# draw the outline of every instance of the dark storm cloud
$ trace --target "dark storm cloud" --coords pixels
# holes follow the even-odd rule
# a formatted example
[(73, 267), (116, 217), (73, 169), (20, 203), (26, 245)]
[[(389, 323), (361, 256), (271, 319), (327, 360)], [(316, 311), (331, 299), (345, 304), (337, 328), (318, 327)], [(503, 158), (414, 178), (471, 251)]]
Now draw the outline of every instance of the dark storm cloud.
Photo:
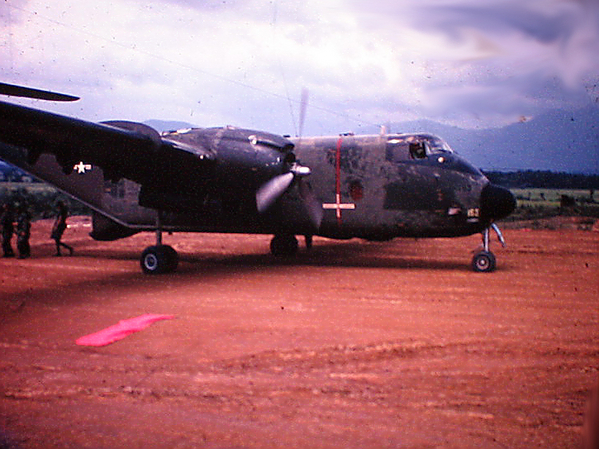
[(588, 1), (556, 1), (552, 0), (523, 2), (510, 0), (501, 2), (478, 2), (464, 1), (455, 3), (451, 6), (435, 6), (433, 2), (417, 9), (412, 17), (419, 26), (432, 32), (442, 32), (456, 40), (467, 39), (464, 30), (476, 30), (496, 44), (502, 52), (517, 56), (522, 52), (521, 44), (539, 43), (549, 47), (554, 46), (557, 54), (563, 56), (563, 61), (556, 60), (556, 64), (571, 63), (573, 59), (577, 59), (577, 69), (587, 74), (597, 70), (599, 65), (596, 61), (596, 55), (599, 51), (599, 3)]
[(506, 4), (467, 6), (441, 7), (429, 9), (422, 11), (422, 15), (417, 19), (420, 26), (432, 29), (440, 29), (450, 33), (463, 29), (465, 26), (484, 30), (488, 33), (500, 33), (508, 31), (518, 31), (531, 38), (546, 43), (557, 42), (567, 40), (573, 34), (579, 19), (579, 15), (582, 11), (571, 11), (565, 14), (553, 14), (549, 11), (535, 11), (523, 4)]
[[(545, 108), (583, 102), (599, 72), (596, 1), (538, 0), (374, 0), (370, 3), (356, 0), (243, 0), (111, 0), (107, 2), (81, 2), (57, 0), (50, 5), (42, 0), (10, 0), (23, 9), (10, 8), (13, 23), (18, 12), (25, 20), (12, 26), (12, 34), (4, 33), (4, 46), (0, 45), (0, 69), (8, 78), (74, 93), (87, 92), (85, 112), (92, 118), (119, 115), (131, 118), (141, 115), (211, 123), (215, 120), (272, 130), (292, 127), (288, 109), (298, 106), (300, 90), (309, 88), (311, 111), (335, 111), (321, 120), (332, 130), (348, 127), (344, 118), (350, 114), (363, 121), (380, 122), (423, 117), (455, 123), (469, 122), (472, 116), (479, 122), (505, 123)], [(262, 119), (254, 104), (272, 100), (273, 117)], [(7, 13), (6, 1), (0, 0), (0, 13)], [(62, 86), (57, 79), (74, 80)], [(81, 43), (73, 53), (73, 41)]]
[(534, 0), (525, 2), (513, 0), (457, 0), (453, 1), (423, 0), (414, 5), (405, 2), (383, 1), (373, 12), (371, 8), (365, 8), (362, 2), (355, 0), (352, 3), (355, 10), (364, 15), (390, 17), (407, 21), (418, 28), (438, 32), (453, 33), (465, 27), (481, 29), (487, 33), (497, 33), (518, 31), (532, 38), (546, 43), (566, 40), (575, 33), (581, 22), (592, 20), (599, 26), (599, 4), (594, 0)]
[[(429, 54), (426, 63), (430, 69), (422, 83), (423, 91), (429, 94), (429, 111), (446, 118), (461, 113), (483, 117), (501, 113), (505, 115), (535, 114), (546, 108), (563, 107), (581, 107), (595, 100), (590, 96), (589, 86), (596, 85), (599, 77), (599, 4), (596, 0), (422, 0), (416, 3), (383, 1), (375, 11), (369, 11), (360, 3), (354, 0), (353, 7), (373, 31), (380, 27), (382, 17), (387, 26), (403, 22), (427, 35), (445, 37), (447, 54)], [(405, 27), (397, 27), (397, 33), (402, 33)]]

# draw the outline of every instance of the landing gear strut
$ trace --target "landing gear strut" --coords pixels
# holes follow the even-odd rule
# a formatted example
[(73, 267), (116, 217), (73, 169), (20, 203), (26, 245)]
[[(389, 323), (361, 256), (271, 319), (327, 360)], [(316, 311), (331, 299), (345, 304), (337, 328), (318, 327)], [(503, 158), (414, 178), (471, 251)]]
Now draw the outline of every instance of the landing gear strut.
[(175, 249), (170, 246), (162, 244), (162, 222), (160, 213), (158, 211), (156, 223), (156, 245), (146, 248), (143, 252), (140, 259), (140, 263), (142, 270), (145, 274), (161, 274), (173, 272), (175, 271), (178, 265), (178, 255)]
[(305, 238), (305, 242), (306, 248), (307, 250), (311, 250), (313, 246), (313, 236), (308, 234), (304, 236)]
[(504, 248), (506, 246), (505, 239), (496, 224), (492, 223), (490, 227), (485, 229), (482, 233), (483, 244), (482, 245), (483, 249), (474, 255), (472, 262), (472, 269), (476, 272), (491, 272), (495, 270), (496, 266), (496, 259), (494, 255), (490, 250), (489, 234), (491, 228), (496, 232), (498, 239)]

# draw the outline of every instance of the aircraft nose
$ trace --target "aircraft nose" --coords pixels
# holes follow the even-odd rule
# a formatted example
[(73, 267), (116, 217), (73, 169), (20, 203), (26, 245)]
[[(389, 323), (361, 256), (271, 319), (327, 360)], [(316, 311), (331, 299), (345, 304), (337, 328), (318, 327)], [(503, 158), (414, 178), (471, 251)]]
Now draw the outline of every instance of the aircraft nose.
[(481, 195), (481, 214), (483, 219), (494, 221), (506, 217), (512, 213), (516, 207), (516, 200), (513, 194), (507, 189), (500, 186), (489, 183), (483, 189)]

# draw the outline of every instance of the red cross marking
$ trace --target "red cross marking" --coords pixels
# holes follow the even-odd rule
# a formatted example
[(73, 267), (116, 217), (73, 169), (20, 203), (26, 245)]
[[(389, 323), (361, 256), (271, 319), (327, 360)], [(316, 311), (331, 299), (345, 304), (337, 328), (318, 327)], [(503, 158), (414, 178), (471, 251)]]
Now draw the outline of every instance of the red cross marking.
[(323, 209), (331, 209), (336, 211), (337, 222), (339, 226), (342, 224), (342, 219), (341, 210), (354, 210), (356, 206), (352, 203), (341, 203), (341, 184), (340, 179), (341, 175), (340, 164), (340, 153), (342, 142), (342, 138), (340, 137), (337, 142), (336, 155), (336, 188), (335, 203), (323, 203), (322, 205)]

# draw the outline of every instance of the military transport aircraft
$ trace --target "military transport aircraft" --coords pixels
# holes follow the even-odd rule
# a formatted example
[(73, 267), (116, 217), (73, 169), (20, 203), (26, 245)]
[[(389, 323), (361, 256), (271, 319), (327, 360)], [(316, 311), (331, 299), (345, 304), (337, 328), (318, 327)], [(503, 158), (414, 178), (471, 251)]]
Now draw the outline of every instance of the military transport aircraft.
[[(472, 268), (481, 273), (495, 270), (496, 259), (489, 249), (489, 229), (494, 229), (503, 244), (504, 240), (494, 222), (508, 215), (515, 209), (515, 198), (507, 189), (491, 184), (481, 172), (459, 156), (441, 138), (427, 134), (388, 134), (382, 131), (380, 135), (288, 138), (264, 132), (231, 127), (184, 129), (161, 134), (144, 124), (121, 121), (94, 123), (0, 101), (0, 158), (44, 180), (89, 206), (93, 212), (93, 238), (108, 241), (126, 237), (142, 231), (156, 231), (156, 245), (144, 249), (140, 260), (142, 271), (151, 274), (170, 272), (176, 269), (178, 258), (175, 249), (162, 243), (162, 232), (212, 232), (273, 234), (270, 250), (274, 255), (292, 255), (298, 250), (297, 235), (304, 235), (309, 248), (314, 236), (342, 239), (388, 240), (397, 237), (454, 237), (483, 233), (483, 248), (472, 259)], [(12, 85), (1, 84), (0, 93), (21, 95)], [(23, 96), (36, 97), (36, 92), (22, 91)], [(76, 97), (65, 96), (53, 100), (72, 100)]]

